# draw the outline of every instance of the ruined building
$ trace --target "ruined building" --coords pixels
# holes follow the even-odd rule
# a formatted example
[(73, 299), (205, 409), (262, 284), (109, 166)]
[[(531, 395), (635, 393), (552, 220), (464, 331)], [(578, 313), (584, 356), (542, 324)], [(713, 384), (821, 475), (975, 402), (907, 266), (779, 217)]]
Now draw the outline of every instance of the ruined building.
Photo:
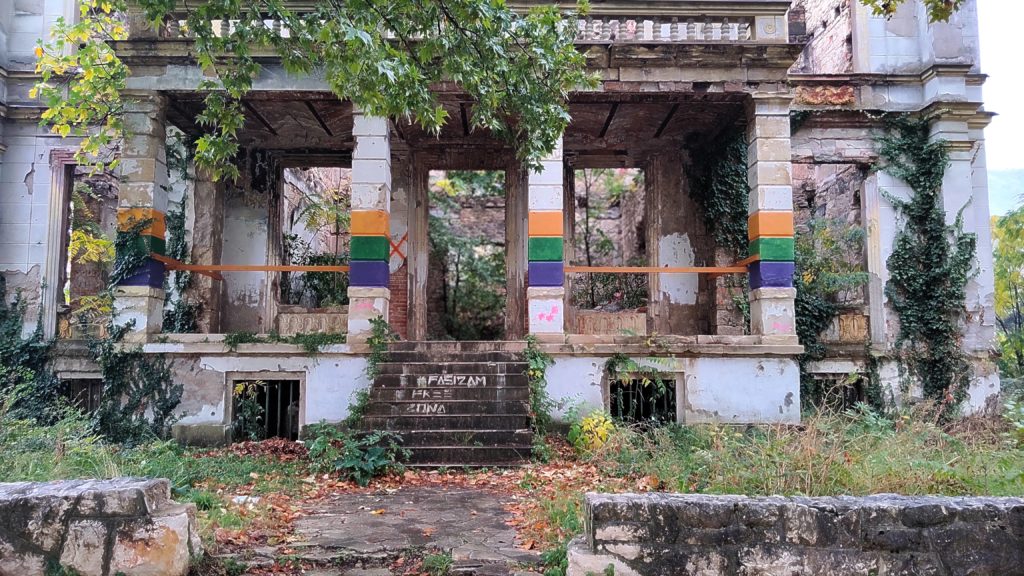
[[(75, 15), (74, 1), (13, 0), (0, 6), (0, 268), (9, 290), (24, 288), (47, 333), (63, 337), (59, 376), (86, 388), (100, 376), (75, 340), (84, 334), (65, 319), (84, 286), (68, 258), (70, 207), (86, 205), (105, 232), (135, 216), (153, 220), (143, 232), (154, 255), (116, 290), (119, 318), (135, 320), (133, 336), (148, 353), (168, 355), (185, 390), (175, 434), (193, 441), (222, 441), (231, 430), (234, 383), (259, 381), (277, 433), (347, 416), (353, 393), (371, 384), (365, 373), (371, 318), (382, 317), (404, 338), (394, 362), (421, 362), (415, 370), (391, 366), (395, 397), (374, 393), (376, 425), (402, 427), (401, 415), (440, 419), (444, 428), (502, 427), (495, 422), (455, 417), (480, 413), (464, 390), (496, 376), (520, 383), (493, 363), (512, 359), (528, 334), (555, 360), (546, 375), (549, 393), (560, 405), (611, 406), (613, 389), (605, 364), (616, 353), (648, 361), (673, 388), (675, 418), (681, 422), (797, 422), (800, 417), (800, 353), (794, 318), (794, 235), (813, 218), (829, 218), (864, 231), (863, 248), (848, 257), (870, 275), (867, 284), (843, 296), (840, 313), (822, 335), (828, 353), (806, 368), (816, 379), (841, 379), (874, 371), (888, 390), (908, 392), (889, 352), (900, 327), (884, 292), (889, 275), (886, 265), (900, 221), (888, 195), (906, 196), (909, 187), (874, 167), (882, 112), (922, 112), (931, 118), (933, 138), (946, 140), (950, 155), (941, 198), (950, 221), (962, 210), (964, 230), (978, 234), (976, 273), (968, 284), (963, 344), (974, 365), (968, 409), (980, 410), (1000, 387), (991, 357), (994, 337), (993, 288), (984, 131), (991, 116), (983, 107), (976, 2), (971, 0), (947, 23), (929, 23), (923, 4), (910, 0), (890, 19), (875, 16), (856, 0), (606, 0), (578, 23), (577, 45), (601, 80), (599, 88), (570, 95), (571, 123), (539, 172), (525, 170), (504, 142), (466, 125), (474, 104), (452, 91), (440, 95), (451, 120), (436, 137), (404, 119), (367, 117), (314, 78), (292, 78), (271, 60), (246, 99), (239, 181), (214, 182), (178, 150), (176, 142), (199, 134), (200, 74), (179, 28), (135, 26), (115, 49), (132, 71), (126, 92), (132, 101), (119, 171), (90, 189), (89, 202), (71, 200), (77, 184), (88, 179), (73, 166), (74, 143), (38, 126), (41, 104), (31, 98), (35, 43), (57, 17)], [(500, 171), (504, 266), (504, 342), (486, 347), (493, 359), (460, 345), (415, 344), (429, 338), (431, 171)], [(611, 268), (631, 265), (646, 287), (640, 305), (580, 307), (572, 288), (600, 270), (586, 270), (577, 253), (582, 170), (634, 169), (642, 183), (620, 202), (631, 259), (607, 260)], [(747, 249), (722, 246), (699, 175), (731, 141), (746, 149)], [(345, 333), (349, 340), (309, 354), (298, 345), (271, 341), (225, 346), (225, 333)], [(164, 312), (180, 299), (194, 306), (189, 333), (175, 333)], [(272, 266), (334, 264), (348, 270), (326, 279)], [(174, 261), (208, 267), (176, 287)], [(492, 405), (511, 430), (525, 427), (521, 410), (508, 415)], [(171, 260), (168, 256), (175, 232), (189, 249)], [(448, 226), (451, 234), (477, 234), (468, 226)], [(325, 203), (339, 209), (312, 217)]]

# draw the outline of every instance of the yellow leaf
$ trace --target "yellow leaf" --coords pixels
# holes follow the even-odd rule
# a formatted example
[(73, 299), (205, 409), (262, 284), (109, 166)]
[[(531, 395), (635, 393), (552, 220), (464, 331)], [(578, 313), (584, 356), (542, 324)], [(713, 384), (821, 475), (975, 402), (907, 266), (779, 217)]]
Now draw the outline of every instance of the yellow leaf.
[(43, 51), (42, 47), (38, 46), (37, 46), (34, 51), (36, 57), (38, 58), (42, 56), (43, 55)]

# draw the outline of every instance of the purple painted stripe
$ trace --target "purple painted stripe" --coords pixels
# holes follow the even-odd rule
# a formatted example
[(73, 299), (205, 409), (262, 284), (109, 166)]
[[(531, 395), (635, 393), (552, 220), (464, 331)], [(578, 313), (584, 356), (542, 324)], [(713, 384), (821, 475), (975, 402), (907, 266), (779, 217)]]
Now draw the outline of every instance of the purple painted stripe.
[(563, 262), (560, 261), (556, 262), (530, 262), (528, 265), (528, 276), (529, 286), (534, 287), (561, 287), (564, 283), (564, 269)]
[(163, 263), (151, 259), (147, 259), (146, 263), (138, 267), (134, 274), (122, 280), (118, 285), (123, 286), (145, 286), (162, 289), (164, 285), (165, 271), (165, 267)]
[(751, 289), (755, 289), (765, 287), (792, 287), (795, 266), (793, 262), (778, 262), (758, 261), (749, 265), (749, 284)]
[(349, 281), (351, 286), (366, 287), (388, 287), (390, 274), (389, 269), (389, 265), (387, 261), (350, 261)]

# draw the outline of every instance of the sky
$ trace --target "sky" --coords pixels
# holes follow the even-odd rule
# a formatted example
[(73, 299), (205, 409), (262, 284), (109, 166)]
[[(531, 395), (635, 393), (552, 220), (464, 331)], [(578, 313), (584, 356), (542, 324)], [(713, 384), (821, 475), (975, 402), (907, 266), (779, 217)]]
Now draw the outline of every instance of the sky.
[[(1021, 196), (1024, 191), (1024, 74), (1024, 47), (1020, 43), (1020, 24), (1024, 19), (1024, 0), (978, 0), (982, 72), (989, 76), (984, 86), (985, 109), (998, 114), (986, 130), (987, 161), (990, 174), (990, 201), (992, 214), (1002, 214), (1021, 203)], [(1017, 174), (1003, 174), (1009, 170), (1021, 171)]]

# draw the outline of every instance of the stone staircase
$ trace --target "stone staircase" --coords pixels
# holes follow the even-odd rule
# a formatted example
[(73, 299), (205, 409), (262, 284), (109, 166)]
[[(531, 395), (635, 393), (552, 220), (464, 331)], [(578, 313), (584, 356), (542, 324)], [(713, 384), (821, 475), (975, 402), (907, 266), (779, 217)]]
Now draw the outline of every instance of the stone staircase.
[(532, 434), (530, 429), (529, 390), (523, 353), (526, 342), (453, 342), (401, 341), (390, 345), (388, 361), (380, 363), (363, 425), (369, 430), (387, 429), (402, 435), (405, 446), (412, 452), (410, 466), (505, 466), (522, 464), (531, 457)]

